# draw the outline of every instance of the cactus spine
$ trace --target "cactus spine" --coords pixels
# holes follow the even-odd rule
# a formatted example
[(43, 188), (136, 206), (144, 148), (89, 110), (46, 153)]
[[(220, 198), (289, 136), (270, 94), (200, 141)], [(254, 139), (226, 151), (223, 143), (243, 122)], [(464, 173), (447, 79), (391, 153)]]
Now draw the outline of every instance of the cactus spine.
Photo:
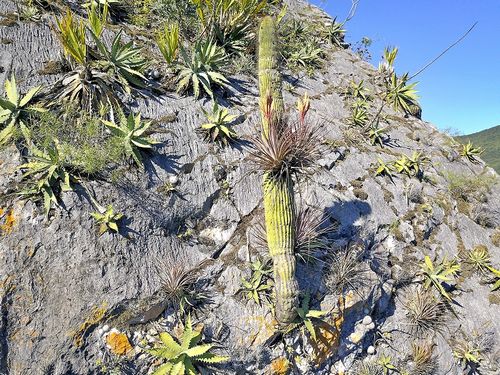
[[(289, 173), (275, 175), (268, 171), (264, 173), (263, 184), (265, 219), (267, 242), (270, 254), (272, 258), (275, 283), (276, 305), (276, 319), (283, 324), (291, 323), (295, 318), (298, 299), (298, 286), (295, 276), (296, 261), (294, 252), (295, 234), (294, 226), (296, 211), (294, 199), (293, 182)], [(266, 140), (271, 129), (278, 132), (283, 123), (282, 119), (284, 107), (281, 89), (282, 85), (278, 62), (277, 40), (274, 21), (269, 17), (265, 17), (261, 23), (259, 33), (259, 81), (260, 103), (262, 122), (262, 135)]]

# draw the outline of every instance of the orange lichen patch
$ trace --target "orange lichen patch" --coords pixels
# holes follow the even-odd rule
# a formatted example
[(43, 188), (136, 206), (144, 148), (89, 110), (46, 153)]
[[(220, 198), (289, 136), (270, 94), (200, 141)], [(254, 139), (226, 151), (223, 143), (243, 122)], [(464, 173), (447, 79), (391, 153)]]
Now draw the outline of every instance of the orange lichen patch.
[(16, 220), (15, 219), (14, 214), (14, 210), (12, 209), (6, 212), (4, 209), (0, 208), (0, 219), (1, 217), (0, 226), (0, 232), (4, 234), (9, 234), (11, 233)]
[(96, 306), (92, 308), (91, 314), (89, 316), (72, 335), (74, 344), (78, 349), (84, 344), (84, 340), (87, 333), (91, 328), (96, 326), (99, 322), (103, 320), (106, 314), (107, 308), (107, 303), (104, 303), (99, 307)]
[(117, 332), (112, 332), (106, 336), (106, 341), (110, 351), (116, 355), (125, 355), (133, 349), (130, 343), (126, 334)]
[(284, 357), (280, 357), (273, 360), (270, 365), (268, 373), (270, 375), (287, 375), (289, 372), (290, 368), (290, 364), (288, 360)]
[(318, 367), (334, 354), (337, 350), (339, 346), (342, 326), (344, 319), (344, 311), (345, 301), (343, 297), (339, 297), (339, 309), (333, 313), (330, 319), (319, 324), (316, 335), (316, 341), (312, 341), (313, 353), (313, 361)]
[(247, 337), (251, 341), (242, 343), (243, 344), (247, 344), (251, 346), (259, 346), (265, 342), (276, 332), (276, 328), (278, 323), (274, 318), (270, 318), (266, 316), (262, 315), (248, 317), (247, 322), (247, 327), (255, 327)]

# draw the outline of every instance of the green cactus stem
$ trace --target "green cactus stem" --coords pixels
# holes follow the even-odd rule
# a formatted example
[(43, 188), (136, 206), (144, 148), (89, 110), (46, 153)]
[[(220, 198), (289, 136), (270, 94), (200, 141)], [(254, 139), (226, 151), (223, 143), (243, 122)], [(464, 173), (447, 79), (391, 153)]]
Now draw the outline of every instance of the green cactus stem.
[[(296, 308), (298, 304), (298, 285), (295, 277), (296, 261), (294, 252), (295, 236), (295, 230), (294, 226), (296, 211), (294, 199), (293, 182), (289, 173), (276, 175), (268, 171), (264, 175), (263, 185), (265, 218), (267, 242), (270, 254), (273, 261), (273, 268), (275, 283), (276, 306), (275, 310), (277, 320), (283, 324), (291, 323), (297, 315)], [(259, 87), (263, 137), (267, 140), (270, 129), (280, 132), (284, 108), (281, 88), (282, 82), (279, 67), (279, 54), (277, 50), (277, 40), (274, 21), (269, 17), (265, 17), (260, 25), (259, 42)]]

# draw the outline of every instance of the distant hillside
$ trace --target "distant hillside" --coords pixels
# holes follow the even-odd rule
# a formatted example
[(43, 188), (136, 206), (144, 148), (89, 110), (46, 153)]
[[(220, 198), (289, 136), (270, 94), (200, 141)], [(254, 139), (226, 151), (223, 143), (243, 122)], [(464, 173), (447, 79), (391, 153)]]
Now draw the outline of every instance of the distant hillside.
[(482, 155), (482, 159), (485, 161), (500, 174), (500, 125), (499, 125), (492, 128), (468, 135), (456, 137), (458, 141), (462, 143), (466, 143), (470, 140), (474, 145), (478, 145), (485, 149), (485, 151)]

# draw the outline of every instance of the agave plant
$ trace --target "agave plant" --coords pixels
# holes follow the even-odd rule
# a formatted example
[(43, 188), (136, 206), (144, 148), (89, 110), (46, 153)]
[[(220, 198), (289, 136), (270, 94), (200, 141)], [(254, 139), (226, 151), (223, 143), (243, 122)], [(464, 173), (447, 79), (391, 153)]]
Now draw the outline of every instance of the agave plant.
[(491, 265), (491, 259), (489, 255), (486, 247), (482, 246), (477, 246), (468, 253), (468, 261), (474, 268), (479, 270), (482, 272), (487, 274), (489, 272), (493, 276), (494, 280), (496, 280), (492, 288), (492, 292), (500, 288), (500, 270), (498, 270)]
[(5, 124), (5, 128), (0, 131), (0, 145), (8, 142), (16, 132), (16, 128), (19, 127), (22, 133), (26, 134), (28, 131), (26, 124), (31, 114), (43, 112), (47, 110), (32, 104), (33, 98), (40, 92), (41, 88), (40, 86), (30, 89), (26, 95), (22, 96), (18, 92), (16, 80), (14, 75), (12, 75), (10, 80), (6, 80), (5, 85), (6, 98), (0, 98), (0, 125)]
[(364, 101), (366, 101), (368, 98), (369, 91), (368, 90), (364, 85), (364, 80), (362, 80), (357, 83), (355, 81), (351, 81), (349, 87), (347, 91), (352, 97), (356, 99), (360, 99)]
[(264, 10), (269, 0), (217, 0), (213, 1), (193, 0), (197, 8), (197, 14), (203, 26), (218, 45), (222, 47), (228, 54), (243, 54), (255, 38), (254, 28), (256, 19)]
[(145, 134), (151, 126), (151, 122), (145, 122), (141, 121), (141, 116), (139, 112), (136, 116), (132, 112), (127, 118), (122, 112), (120, 115), (120, 120), (119, 124), (105, 120), (101, 120), (110, 130), (114, 136), (120, 139), (123, 143), (123, 145), (126, 155), (132, 157), (137, 166), (141, 168), (143, 167), (142, 163), (141, 150), (151, 149), (154, 145), (159, 143), (148, 138)]
[(411, 113), (412, 109), (411, 107), (418, 104), (418, 96), (415, 87), (418, 83), (407, 84), (408, 78), (408, 73), (405, 73), (401, 78), (397, 78), (396, 73), (392, 73), (387, 89), (387, 93), (384, 99), (397, 111), (402, 111), (406, 113)]
[(368, 119), (368, 113), (366, 109), (366, 102), (362, 100), (359, 100), (354, 103), (352, 107), (352, 111), (351, 115), (348, 120), (352, 125), (359, 126), (363, 126), (367, 123)]
[(314, 43), (310, 42), (305, 44), (298, 50), (293, 52), (289, 55), (287, 59), (287, 63), (293, 66), (309, 69), (307, 68), (315, 68), (321, 66), (321, 62), (323, 61), (323, 50)]
[(159, 337), (161, 341), (160, 345), (152, 349), (147, 350), (149, 354), (164, 362), (153, 373), (153, 375), (183, 375), (185, 374), (192, 375), (201, 373), (198, 367), (203, 365), (207, 365), (227, 362), (230, 358), (226, 356), (220, 356), (210, 352), (214, 345), (212, 344), (200, 344), (202, 337), (202, 333), (193, 329), (190, 315), (188, 316), (183, 333), (178, 341), (167, 332), (160, 333)]
[(62, 155), (60, 145), (56, 139), (52, 145), (43, 150), (38, 149), (35, 145), (29, 146), (28, 162), (18, 167), (24, 171), (22, 179), (30, 178), (31, 180), (27, 189), (21, 191), (21, 195), (29, 197), (36, 196), (41, 196), (43, 199), (43, 204), (47, 216), (53, 204), (58, 206), (58, 201), (56, 191), (58, 189), (63, 192), (72, 190), (70, 183), (73, 178), (70, 174), (64, 161), (64, 156)]
[(430, 161), (428, 158), (422, 155), (422, 153), (414, 151), (411, 157), (403, 154), (400, 159), (394, 161), (393, 165), (395, 169), (398, 173), (403, 173), (411, 177), (422, 177), (422, 166)]
[(474, 163), (478, 162), (477, 157), (481, 155), (484, 151), (481, 147), (476, 147), (469, 141), (466, 145), (462, 145), (462, 148), (460, 152), (460, 155), (466, 158), (473, 163)]
[(321, 30), (324, 38), (328, 40), (332, 45), (339, 47), (343, 45), (346, 30), (343, 28), (345, 23), (336, 22), (336, 18), (332, 19), (332, 23), (326, 26)]
[(122, 30), (116, 34), (116, 35), (109, 50), (96, 34), (90, 32), (101, 55), (99, 65), (101, 65), (104, 71), (111, 70), (110, 74), (115, 76), (127, 93), (130, 93), (130, 84), (137, 87), (144, 87), (143, 83), (146, 79), (143, 74), (148, 64), (146, 60), (141, 55), (141, 49), (133, 46), (133, 40), (125, 44), (121, 43)]
[(220, 73), (226, 57), (222, 49), (210, 40), (196, 43), (191, 57), (189, 57), (182, 46), (180, 48), (183, 63), (180, 68), (177, 92), (181, 92), (192, 86), (195, 98), (200, 97), (200, 84), (204, 91), (211, 97), (213, 97), (213, 85), (218, 85), (223, 87), (230, 82)]
[(368, 133), (371, 145), (375, 145), (378, 143), (383, 148), (386, 137), (386, 128), (380, 128), (377, 123), (377, 125), (372, 127), (371, 128)]
[(451, 297), (446, 291), (442, 284), (444, 282), (449, 282), (453, 280), (452, 276), (453, 277), (461, 270), (460, 264), (456, 263), (455, 261), (449, 262), (444, 258), (439, 264), (435, 265), (432, 261), (429, 256), (425, 256), (424, 262), (421, 266), (420, 274), (424, 277), (424, 283), (423, 285), (425, 289), (429, 288), (432, 285), (438, 290), (440, 294), (448, 300), (451, 301)]
[(384, 74), (387, 73), (391, 76), (393, 75), (394, 71), (394, 63), (398, 53), (398, 48), (396, 47), (392, 48), (386, 47), (384, 50), (383, 59), (384, 60), (380, 63), (378, 68), (379, 72)]
[(250, 279), (241, 278), (242, 287), (238, 292), (244, 293), (248, 300), (253, 300), (256, 304), (261, 305), (262, 301), (264, 301), (270, 304), (270, 294), (269, 292), (273, 285), (270, 277), (271, 269), (271, 265), (269, 259), (264, 262), (259, 259), (252, 263), (252, 274)]
[(395, 168), (392, 163), (385, 163), (382, 159), (378, 158), (377, 161), (378, 161), (378, 165), (375, 174), (375, 176), (384, 175), (388, 176), (392, 179), (393, 174), (391, 173), (393, 172)]
[(207, 137), (213, 141), (218, 141), (226, 144), (238, 136), (228, 125), (235, 120), (239, 116), (229, 114), (228, 108), (220, 107), (215, 101), (211, 113), (208, 112), (203, 109), (203, 113), (204, 113), (207, 119), (207, 123), (202, 124), (201, 127), (207, 133)]
[(308, 332), (311, 338), (315, 341), (317, 340), (316, 328), (315, 326), (318, 322), (322, 322), (321, 317), (322, 317), (328, 314), (327, 312), (318, 310), (311, 310), (309, 305), (310, 301), (310, 297), (309, 293), (306, 293), (303, 298), (300, 306), (297, 310), (297, 320), (292, 324), (290, 326), (287, 331), (288, 332), (302, 325), (303, 325)]
[(176, 60), (179, 48), (179, 24), (173, 24), (171, 25), (166, 25), (163, 31), (157, 34), (156, 42), (166, 62), (170, 65)]
[(112, 205), (108, 205), (106, 209), (101, 208), (98, 212), (91, 213), (91, 215), (96, 221), (99, 225), (99, 235), (101, 235), (108, 231), (117, 233), (119, 230), (118, 225), (118, 221), (122, 219), (124, 215), (119, 213), (115, 213)]

